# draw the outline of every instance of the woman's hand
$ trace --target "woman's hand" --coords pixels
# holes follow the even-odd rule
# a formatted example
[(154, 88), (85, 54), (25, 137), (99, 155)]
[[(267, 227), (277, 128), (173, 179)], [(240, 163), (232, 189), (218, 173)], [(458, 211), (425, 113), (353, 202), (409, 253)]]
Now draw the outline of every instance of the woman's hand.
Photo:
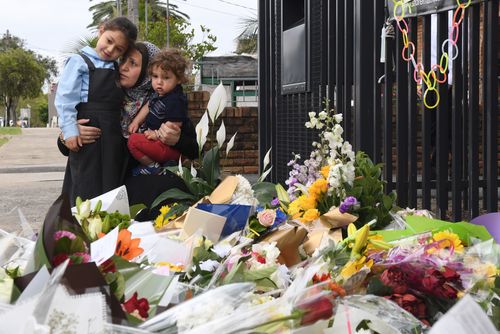
[(176, 144), (179, 140), (181, 132), (181, 127), (182, 123), (178, 122), (172, 122), (168, 121), (168, 122), (163, 123), (159, 129), (158, 130), (159, 137), (158, 139), (163, 143), (167, 145), (172, 146)]
[(95, 142), (101, 135), (101, 129), (100, 129), (96, 127), (88, 126), (83, 125), (86, 124), (91, 120), (89, 119), (79, 119), (78, 122), (78, 127), (80, 135), (81, 142), (84, 144), (90, 144)]
[(135, 133), (138, 131), (140, 125), (137, 123), (133, 121), (129, 124), (128, 131), (130, 134)]

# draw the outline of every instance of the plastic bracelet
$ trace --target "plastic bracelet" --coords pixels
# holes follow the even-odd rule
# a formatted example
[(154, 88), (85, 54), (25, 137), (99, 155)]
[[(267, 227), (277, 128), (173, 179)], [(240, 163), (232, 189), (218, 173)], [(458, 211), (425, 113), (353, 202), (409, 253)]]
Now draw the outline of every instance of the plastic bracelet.
[[(445, 71), (442, 71), (442, 67), (438, 64), (434, 64), (432, 67), (431, 75), (432, 73), (432, 75), (439, 84), (442, 84), (446, 82), (447, 80), (447, 75)], [(438, 69), (443, 75), (443, 79), (441, 80), (438, 79), (435, 69)]]
[[(394, 7), (393, 12), (394, 18), (397, 20), (395, 21), (399, 21), (403, 19), (405, 15), (405, 9), (403, 5), (403, 1), (401, 0), (394, 2)], [(401, 15), (399, 16), (397, 15), (397, 11), (398, 7), (401, 7)]]
[[(405, 46), (402, 51), (402, 58), (407, 62), (411, 60), (411, 57), (413, 57), (415, 52), (415, 46), (413, 42), (409, 42), (408, 45), (408, 47)], [(410, 44), (412, 46), (412, 50), (411, 54), (407, 57), (405, 57), (405, 50), (407, 49), (411, 49), (409, 48)]]
[[(439, 104), (440, 100), (440, 96), (438, 90), (434, 87), (432, 88), (427, 88), (424, 93), (423, 100), (423, 102), (426, 108), (431, 109), (432, 109), (436, 108)], [(436, 101), (434, 105), (430, 105), (427, 103), (427, 99), (428, 95), (427, 95), (429, 91), (435, 91), (436, 97)]]
[(405, 48), (408, 48), (409, 42), (408, 35), (406, 30), (404, 30), (400, 33), (402, 33), (403, 44)]
[[(404, 18), (399, 21), (396, 21), (398, 27), (401, 32), (404, 30), (406, 30), (406, 32), (409, 32), (409, 28), (407, 23), (405, 19)], [(400, 22), (403, 22), (404, 26), (404, 28), (402, 28)]]
[(420, 74), (420, 72), (423, 72), (424, 68), (422, 63), (418, 63), (415, 67), (413, 75), (414, 81), (418, 84), (420, 84), (422, 81), (422, 77)]
[[(449, 38), (444, 41), (443, 42), (441, 48), (442, 54), (446, 53), (445, 45), (448, 43), (452, 45), (452, 56), (448, 55), (452, 61), (454, 60), (458, 57), (459, 53), (458, 46)], [(453, 52), (454, 51), (456, 52)]]
[[(464, 18), (465, 10), (466, 9), (462, 7), (458, 7), (455, 11), (452, 22), (452, 24), (456, 24), (455, 23), (459, 26)], [(461, 12), (460, 18), (458, 22), (456, 20), (457, 15), (460, 10)]]
[(452, 30), (451, 30), (449, 38), (453, 41), (454, 44), (456, 44), (458, 40), (459, 34), (459, 25), (457, 23), (453, 23)]
[[(423, 81), (429, 89), (435, 89), (437, 82), (436, 77), (431, 75), (432, 71), (432, 70), (427, 73), (425, 71), (421, 71), (420, 73)], [(430, 77), (432, 76), (433, 80), (434, 78), (433, 82), (431, 82)]]
[(470, 5), (472, 0), (469, 0), (465, 3), (461, 3), (460, 0), (455, 1), (457, 2), (458, 6), (465, 9), (466, 8)]
[[(439, 64), (440, 67), (441, 73), (445, 73), (447, 71), (448, 67), (449, 60), (448, 53), (446, 52), (444, 53), (442, 53)], [(443, 61), (445, 58), (445, 62), (443, 66)]]

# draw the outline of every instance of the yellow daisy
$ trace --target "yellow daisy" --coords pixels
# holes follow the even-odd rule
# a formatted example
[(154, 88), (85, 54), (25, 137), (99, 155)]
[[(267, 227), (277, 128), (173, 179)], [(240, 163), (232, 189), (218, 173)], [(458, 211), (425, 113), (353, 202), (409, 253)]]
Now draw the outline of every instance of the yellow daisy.
[(438, 248), (441, 249), (447, 249), (453, 247), (455, 252), (463, 252), (464, 248), (464, 247), (458, 235), (449, 231), (440, 231), (442, 232), (435, 233), (433, 236), (433, 240), (438, 243)]

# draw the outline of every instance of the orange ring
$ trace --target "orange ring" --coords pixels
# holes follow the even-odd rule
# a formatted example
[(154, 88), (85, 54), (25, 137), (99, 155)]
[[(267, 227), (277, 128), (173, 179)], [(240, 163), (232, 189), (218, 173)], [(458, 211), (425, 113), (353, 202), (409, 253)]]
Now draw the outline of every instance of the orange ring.
[(402, 32), (402, 36), (404, 47), (406, 47), (407, 48), (409, 44), (409, 40), (408, 35), (406, 30), (403, 30)]
[[(456, 9), (453, 17), (452, 24), (455, 24), (460, 25), (463, 19), (464, 19), (465, 9), (466, 8), (461, 7), (457, 7), (457, 9)], [(461, 14), (458, 23), (456, 20), (457, 15), (460, 10), (461, 10)]]
[(452, 41), (456, 44), (458, 40), (459, 34), (459, 25), (457, 23), (453, 23), (452, 29), (449, 36)]
[[(440, 84), (442, 84), (446, 82), (447, 80), (447, 75), (446, 73), (441, 66), (442, 65), (436, 64), (435, 63), (432, 67), (432, 69), (431, 73), (435, 80)], [(435, 69), (438, 69), (443, 75), (443, 79), (441, 80), (439, 80), (435, 72)]]

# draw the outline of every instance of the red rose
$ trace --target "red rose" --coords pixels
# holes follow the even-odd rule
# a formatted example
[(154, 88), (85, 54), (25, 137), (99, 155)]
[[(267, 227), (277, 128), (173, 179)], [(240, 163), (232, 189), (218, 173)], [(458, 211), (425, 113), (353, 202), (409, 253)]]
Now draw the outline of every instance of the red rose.
[(145, 320), (148, 316), (149, 307), (149, 303), (146, 298), (137, 299), (138, 294), (136, 291), (131, 298), (124, 303), (123, 302), (122, 307), (127, 313), (131, 314), (136, 310), (137, 310), (140, 316)]
[(408, 279), (407, 274), (397, 267), (392, 267), (385, 270), (380, 277), (380, 279), (384, 285), (392, 288), (393, 293), (398, 294), (402, 294), (406, 292), (408, 288), (408, 282), (407, 284)]
[(301, 324), (303, 326), (311, 325), (319, 320), (325, 320), (330, 319), (333, 315), (333, 304), (328, 297), (321, 297), (319, 298), (302, 304), (297, 307), (303, 314)]
[[(57, 254), (57, 255), (53, 257), (52, 262), (53, 267), (56, 267), (61, 264), (67, 259), (70, 257), (67, 254), (63, 253), (60, 254)], [(72, 260), (70, 258), (69, 263), (69, 265), (73, 264)]]
[(430, 269), (426, 270), (422, 283), (423, 291), (429, 294), (440, 298), (451, 299), (456, 299), (458, 290), (454, 286), (458, 288), (462, 287), (460, 276), (453, 270), (447, 267), (444, 267), (446, 271), (442, 272), (436, 269)]
[(393, 294), (389, 296), (384, 297), (398, 304), (402, 308), (412, 314), (417, 318), (428, 325), (426, 310), (426, 306), (423, 300), (419, 298), (412, 294)]

